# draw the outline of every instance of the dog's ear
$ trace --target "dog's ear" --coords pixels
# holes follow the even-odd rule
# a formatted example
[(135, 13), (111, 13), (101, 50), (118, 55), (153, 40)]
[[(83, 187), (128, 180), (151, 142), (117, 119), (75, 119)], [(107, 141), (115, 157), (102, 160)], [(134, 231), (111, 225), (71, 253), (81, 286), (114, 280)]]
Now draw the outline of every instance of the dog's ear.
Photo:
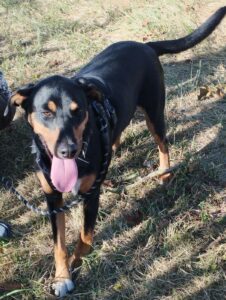
[(17, 106), (23, 105), (25, 101), (26, 100), (28, 99), (32, 92), (35, 86), (34, 84), (29, 84), (25, 86), (16, 91), (11, 97), (11, 104)]
[(102, 100), (103, 94), (101, 91), (101, 89), (97, 84), (90, 80), (82, 77), (78, 77), (80, 78), (76, 78), (75, 81), (84, 91), (89, 100)]

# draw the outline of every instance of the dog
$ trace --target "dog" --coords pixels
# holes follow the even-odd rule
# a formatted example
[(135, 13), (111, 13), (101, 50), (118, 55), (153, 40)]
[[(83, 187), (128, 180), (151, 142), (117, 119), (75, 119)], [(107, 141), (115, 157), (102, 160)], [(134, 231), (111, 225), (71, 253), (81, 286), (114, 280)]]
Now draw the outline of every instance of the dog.
[[(142, 43), (131, 41), (125, 41), (112, 44), (96, 56), (74, 76), (70, 78), (56, 75), (42, 80), (35, 84), (31, 84), (17, 90), (11, 99), (11, 105), (20, 105), (24, 108), (27, 119), (34, 133), (34, 141), (39, 167), (37, 174), (46, 197), (49, 212), (63, 206), (62, 193), (72, 191), (83, 196), (83, 202), (84, 224), (80, 234), (79, 240), (72, 256), (68, 258), (65, 242), (65, 217), (63, 212), (50, 215), (53, 233), (55, 264), (56, 269), (53, 287), (55, 295), (61, 297), (74, 289), (74, 284), (71, 278), (70, 270), (80, 263), (83, 256), (89, 253), (93, 241), (94, 227), (98, 211), (100, 188), (105, 176), (111, 159), (112, 145), (115, 150), (119, 146), (121, 133), (126, 128), (134, 114), (137, 106), (141, 107), (144, 112), (148, 127), (158, 146), (159, 151), (160, 169), (169, 169), (169, 155), (166, 137), (164, 116), (165, 96), (164, 77), (162, 68), (158, 56), (169, 53), (178, 53), (186, 50), (198, 44), (210, 34), (222, 20), (226, 13), (226, 6), (216, 11), (207, 21), (192, 33), (180, 39)], [(161, 180), (167, 180), (163, 176)]]

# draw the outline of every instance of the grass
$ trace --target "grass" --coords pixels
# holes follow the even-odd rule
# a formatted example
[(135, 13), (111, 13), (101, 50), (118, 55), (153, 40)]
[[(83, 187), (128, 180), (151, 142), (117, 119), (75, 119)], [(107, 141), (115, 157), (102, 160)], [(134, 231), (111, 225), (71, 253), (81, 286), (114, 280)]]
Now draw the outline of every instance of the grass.
[[(226, 243), (225, 235), (226, 213), (226, 200), (225, 187), (226, 181), (225, 150), (226, 132), (225, 128), (226, 114), (226, 98), (213, 93), (210, 98), (198, 100), (200, 88), (205, 85), (215, 89), (226, 84), (225, 53), (225, 19), (221, 26), (205, 41), (193, 49), (177, 55), (162, 57), (166, 83), (167, 97), (166, 114), (172, 166), (181, 161), (184, 163), (167, 186), (160, 186), (157, 180), (152, 179), (128, 190), (127, 186), (153, 170), (158, 162), (156, 147), (146, 128), (145, 123), (139, 111), (123, 135), (121, 150), (114, 156), (108, 175), (112, 186), (103, 188), (100, 208), (92, 253), (85, 258), (76, 280), (76, 290), (65, 299), (162, 299), (217, 299), (225, 299)], [(113, 42), (121, 40), (145, 41), (179, 37), (190, 32), (221, 5), (225, 5), (225, 1), (166, 0), (162, 1), (103, 1), (67, 0), (59, 1), (29, 0), (20, 1), (2, 0), (0, 6), (0, 63), (12, 89), (52, 74), (71, 75), (103, 48)], [(1, 186), (0, 201), (1, 218), (12, 223), (15, 237), (9, 241), (2, 241), (0, 245), (0, 299), (54, 299), (49, 293), (54, 271), (51, 231), (48, 220), (29, 211), (11, 194)], [(17, 118), (7, 130), (1, 132), (0, 145), (2, 175), (11, 177), (18, 189), (26, 197), (43, 206), (43, 195), (33, 171), (33, 158), (30, 152), (30, 131), (23, 118), (22, 113), (18, 111)], [(67, 239), (69, 251), (73, 250), (81, 223), (81, 206), (67, 213)]]

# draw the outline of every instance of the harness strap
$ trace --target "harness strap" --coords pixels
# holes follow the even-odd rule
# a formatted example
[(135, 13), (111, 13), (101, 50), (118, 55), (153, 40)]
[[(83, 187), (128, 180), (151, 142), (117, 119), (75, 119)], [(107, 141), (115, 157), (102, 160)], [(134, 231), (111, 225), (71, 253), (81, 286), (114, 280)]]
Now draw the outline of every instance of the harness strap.
[(103, 149), (104, 156), (103, 161), (102, 168), (99, 174), (92, 187), (90, 188), (89, 192), (88, 192), (83, 195), (91, 195), (104, 179), (106, 175), (110, 163), (111, 157), (111, 138), (112, 138), (111, 134), (112, 130), (111, 131), (110, 124), (111, 120), (107, 116), (107, 114), (102, 104), (96, 101), (95, 100), (92, 104), (97, 117), (98, 126), (99, 126), (101, 134), (101, 138)]

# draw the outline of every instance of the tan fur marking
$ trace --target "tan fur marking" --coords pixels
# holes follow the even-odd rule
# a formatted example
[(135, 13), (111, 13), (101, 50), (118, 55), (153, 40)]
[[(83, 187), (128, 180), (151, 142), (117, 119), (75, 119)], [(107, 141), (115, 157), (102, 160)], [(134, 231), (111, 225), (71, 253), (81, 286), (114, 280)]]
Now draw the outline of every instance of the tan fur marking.
[(48, 148), (52, 155), (54, 152), (55, 146), (59, 136), (60, 131), (57, 127), (55, 130), (51, 130), (40, 123), (35, 119), (35, 117), (34, 113), (32, 113), (28, 116), (28, 120), (31, 125), (32, 126), (35, 133), (42, 137), (46, 144)]
[(89, 190), (92, 186), (96, 178), (96, 174), (91, 174), (86, 176), (85, 176), (81, 178), (80, 192), (83, 193), (85, 193), (89, 191)]
[(57, 108), (56, 104), (55, 103), (55, 102), (50, 100), (48, 103), (48, 108), (51, 110), (49, 111), (56, 112)]
[[(154, 129), (154, 127), (145, 111), (145, 115), (146, 121), (148, 128), (152, 134), (158, 146), (159, 152), (159, 159), (160, 163), (159, 168), (162, 169), (166, 169), (170, 167), (170, 163), (169, 156), (168, 148), (166, 143), (164, 143), (156, 133)], [(164, 181), (168, 179), (170, 175), (168, 174), (167, 174), (160, 176), (160, 178), (163, 182)]]
[(39, 172), (36, 172), (36, 174), (41, 184), (43, 190), (46, 194), (50, 194), (54, 191), (52, 189), (46, 180), (44, 175), (41, 171), (37, 171)]
[[(65, 214), (63, 213), (59, 213), (56, 215), (57, 235), (57, 242), (54, 246), (54, 253), (56, 270), (55, 277), (57, 279), (61, 279), (70, 278), (68, 261), (68, 257), (67, 250), (65, 244)], [(64, 201), (59, 205), (62, 206), (63, 202)]]
[(87, 255), (89, 252), (90, 251), (93, 240), (93, 232), (91, 232), (85, 233), (84, 230), (81, 230), (81, 231), (77, 247), (76, 248), (75, 253), (77, 257), (81, 257)]
[(112, 146), (112, 149), (115, 153), (120, 145), (120, 142), (121, 136), (120, 134), (116, 139), (115, 142)]
[(69, 265), (73, 268), (77, 267), (82, 264), (81, 258), (85, 256), (91, 252), (91, 248), (93, 240), (93, 232), (89, 232), (85, 233), (84, 230), (82, 230), (75, 250), (73, 255), (70, 257), (69, 261)]
[(78, 104), (76, 102), (72, 102), (70, 105), (70, 110), (72, 111), (76, 111), (78, 108)]
[(23, 96), (18, 93), (14, 94), (11, 98), (11, 103), (15, 105), (19, 105), (18, 106), (22, 104), (22, 103), (26, 98), (26, 96)]

